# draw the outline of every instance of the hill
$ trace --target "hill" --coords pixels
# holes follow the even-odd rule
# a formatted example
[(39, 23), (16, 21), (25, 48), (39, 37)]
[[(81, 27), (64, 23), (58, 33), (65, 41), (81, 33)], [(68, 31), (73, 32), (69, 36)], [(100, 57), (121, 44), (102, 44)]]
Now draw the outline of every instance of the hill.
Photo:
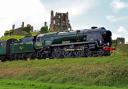
[[(9, 35), (5, 36), (2, 36), (0, 39), (1, 40), (7, 40), (13, 38), (17, 39), (18, 40), (26, 36), (24, 35), (15, 35), (7, 36)], [(40, 33), (36, 32), (31, 32), (32, 36), (35, 36)]]
[(7, 40), (13, 38), (17, 39), (18, 40), (24, 37), (23, 35), (14, 35), (10, 36), (4, 36), (0, 38), (0, 40)]
[(121, 53), (122, 51), (123, 55), (128, 55), (128, 44), (122, 44), (117, 46)]
[[(34, 81), (44, 83), (64, 84), (68, 86), (69, 85), (78, 85), (73, 87), (81, 86), (110, 86), (105, 89), (109, 89), (109, 87), (117, 87), (122, 89), (123, 88), (128, 88), (128, 58), (127, 60), (128, 55), (127, 51), (128, 45), (118, 45), (117, 49), (111, 56), (105, 57), (101, 57), (81, 58), (73, 58), (57, 59), (51, 60), (53, 59), (40, 60), (22, 61), (21, 60), (15, 61), (9, 61), (2, 63), (0, 63), (0, 79), (4, 80), (9, 79), (13, 81), (17, 80), (28, 81)], [(59, 89), (71, 89), (69, 88), (58, 88)], [(52, 88), (46, 88), (47, 89), (52, 89)], [(111, 89), (117, 89), (115, 88), (110, 88)], [(58, 89), (57, 88), (53, 88), (54, 89)], [(79, 89), (83, 89), (85, 88), (81, 88)], [(100, 89), (100, 88), (96, 88), (96, 89)], [(104, 89), (105, 88), (101, 88), (102, 89)], [(50, 86), (52, 85), (47, 85)], [(75, 88), (78, 89), (80, 88)]]

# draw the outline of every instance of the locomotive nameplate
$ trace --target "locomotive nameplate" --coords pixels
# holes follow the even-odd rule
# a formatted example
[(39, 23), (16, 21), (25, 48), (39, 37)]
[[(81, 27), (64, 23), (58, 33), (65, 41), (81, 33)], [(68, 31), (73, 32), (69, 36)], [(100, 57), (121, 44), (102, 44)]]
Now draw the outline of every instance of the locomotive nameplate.
[(23, 48), (23, 46), (19, 46), (19, 49), (22, 50)]
[(62, 41), (62, 44), (66, 44), (70, 43), (70, 41)]

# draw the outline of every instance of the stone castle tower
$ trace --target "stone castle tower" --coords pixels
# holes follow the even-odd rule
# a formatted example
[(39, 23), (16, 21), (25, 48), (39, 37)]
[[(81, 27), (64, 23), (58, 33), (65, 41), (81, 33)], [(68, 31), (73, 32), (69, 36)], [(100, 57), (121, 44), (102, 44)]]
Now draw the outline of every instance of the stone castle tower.
[(50, 27), (50, 31), (51, 31), (55, 32), (53, 31), (58, 32), (68, 31), (72, 30), (70, 23), (69, 24), (68, 12), (66, 13), (58, 13), (57, 11), (54, 17), (54, 13), (55, 12), (51, 11), (51, 18)]
[(125, 44), (125, 38), (121, 37), (118, 37), (117, 40), (117, 44)]

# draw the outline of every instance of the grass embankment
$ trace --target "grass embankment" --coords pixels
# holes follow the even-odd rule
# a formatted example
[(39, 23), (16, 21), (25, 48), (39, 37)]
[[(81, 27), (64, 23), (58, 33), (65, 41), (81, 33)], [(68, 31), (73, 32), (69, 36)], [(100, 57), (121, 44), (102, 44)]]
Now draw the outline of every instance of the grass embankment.
[(30, 80), (45, 82), (50, 83), (74, 84), (81, 85), (98, 85), (111, 86), (115, 86), (119, 87), (126, 86), (128, 85), (128, 62), (127, 58), (124, 57), (124, 58), (119, 55), (114, 55), (116, 56), (106, 57), (87, 58), (72, 58), (62, 59), (46, 60), (42, 60), (24, 61), (17, 61), (1, 63), (0, 66), (0, 78), (3, 79)]
[(13, 35), (9, 36), (4, 36), (0, 38), (0, 40), (5, 40), (5, 41), (9, 39), (14, 38), (18, 40), (24, 37), (25, 36), (19, 35)]
[[(4, 40), (5, 41), (9, 39), (14, 38), (18, 40), (26, 36), (24, 35), (13, 35), (9, 36), (2, 36), (0, 39), (0, 40)], [(35, 36), (40, 33), (38, 32), (31, 32), (32, 37), (33, 36)]]
[[(49, 60), (51, 59), (46, 60), (42, 60), (22, 61), (10, 61), (2, 63), (0, 63), (0, 79), (7, 79), (20, 80), (25, 81), (23, 80), (35, 81), (44, 83), (65, 84), (69, 85), (71, 84), (75, 85), (76, 84), (82, 86), (95, 86), (93, 85), (99, 86), (103, 86), (120, 87), (128, 88), (128, 57), (125, 49), (127, 49), (128, 48), (126, 45), (121, 48), (121, 46), (118, 48), (120, 48), (118, 52), (118, 49), (112, 56), (106, 57), (102, 57), (82, 58), (71, 58), (59, 59)], [(56, 89), (58, 88), (48, 88), (49, 89)], [(109, 88), (101, 88), (102, 89), (110, 89)], [(71, 88), (63, 88), (62, 89), (69, 89)], [(95, 89), (101, 89), (99, 87)], [(111, 89), (117, 89), (115, 88), (110, 88)], [(90, 88), (86, 88), (87, 89), (92, 89)], [(83, 88), (79, 88), (82, 89), (85, 89)], [(59, 88), (57, 89), (61, 89), (61, 88)], [(76, 89), (80, 89), (78, 88), (76, 88)], [(52, 85), (47, 85), (50, 86)]]

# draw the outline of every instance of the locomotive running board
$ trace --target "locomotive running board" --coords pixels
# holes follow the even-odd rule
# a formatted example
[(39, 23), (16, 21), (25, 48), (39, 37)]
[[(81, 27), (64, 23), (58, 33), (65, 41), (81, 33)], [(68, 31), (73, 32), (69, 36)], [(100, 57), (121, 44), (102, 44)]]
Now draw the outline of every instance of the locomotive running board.
[(65, 46), (72, 45), (76, 45), (89, 44), (94, 44), (98, 45), (97, 42), (76, 42), (78, 43), (74, 43), (62, 44), (57, 44), (51, 45), (51, 47), (60, 46)]

